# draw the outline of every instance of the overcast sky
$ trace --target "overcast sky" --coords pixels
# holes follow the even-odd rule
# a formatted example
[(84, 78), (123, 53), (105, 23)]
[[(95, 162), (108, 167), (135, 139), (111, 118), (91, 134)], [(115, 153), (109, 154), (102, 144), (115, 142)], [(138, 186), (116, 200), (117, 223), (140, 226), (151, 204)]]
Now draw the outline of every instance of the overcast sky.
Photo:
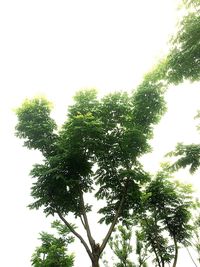
[[(40, 154), (22, 147), (22, 141), (15, 138), (14, 133), (14, 128), (17, 121), (13, 109), (20, 105), (25, 98), (40, 94), (44, 95), (53, 102), (55, 107), (53, 115), (59, 124), (64, 121), (68, 106), (76, 90), (94, 87), (102, 94), (115, 90), (123, 90), (132, 91), (141, 80), (144, 73), (148, 71), (167, 50), (167, 42), (175, 27), (177, 13), (175, 0), (148, 0), (132, 1), (104, 0), (98, 1), (94, 0), (68, 1), (36, 0), (32, 1), (28, 0), (5, 0), (0, 2), (0, 138), (1, 160), (0, 199), (1, 218), (0, 223), (1, 266), (8, 267), (31, 267), (30, 258), (37, 243), (38, 232), (49, 229), (49, 219), (45, 218), (41, 211), (30, 211), (26, 206), (31, 202), (30, 193), (31, 179), (28, 175), (32, 165), (40, 160)], [(168, 111), (159, 125), (155, 129), (155, 137), (152, 141), (154, 152), (143, 159), (147, 170), (155, 172), (166, 153), (173, 148), (179, 140), (187, 143), (199, 142), (199, 136), (195, 128), (196, 122), (192, 119), (200, 106), (199, 102), (200, 96), (199, 83), (186, 83), (177, 87), (171, 87), (165, 97), (168, 102)], [(197, 190), (200, 186), (198, 179), (198, 173), (193, 177), (189, 176), (187, 170), (178, 174), (183, 180), (192, 182)], [(78, 249), (76, 267), (90, 265), (85, 252)], [(100, 231), (97, 236), (101, 236)], [(183, 266), (180, 261), (179, 266)]]

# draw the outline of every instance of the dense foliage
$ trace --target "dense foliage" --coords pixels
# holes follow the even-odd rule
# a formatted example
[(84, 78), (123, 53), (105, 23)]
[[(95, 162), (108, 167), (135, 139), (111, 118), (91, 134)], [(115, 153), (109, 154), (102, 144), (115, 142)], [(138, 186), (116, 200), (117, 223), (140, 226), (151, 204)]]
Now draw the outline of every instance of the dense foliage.
[(157, 175), (149, 184), (145, 192), (142, 208), (144, 210), (141, 214), (141, 224), (147, 244), (149, 244), (150, 252), (155, 253), (155, 260), (160, 267), (164, 267), (166, 263), (173, 261), (173, 267), (176, 266), (178, 255), (178, 244), (182, 244), (183, 246), (187, 246), (187, 242), (191, 237), (193, 228), (191, 224), (192, 213), (192, 209), (195, 208), (194, 202), (192, 198), (192, 188), (188, 185), (184, 185), (172, 180), (167, 172), (164, 170), (157, 174)]
[[(180, 21), (177, 33), (172, 39), (169, 54), (152, 71), (145, 75), (142, 83), (130, 94), (123, 92), (116, 92), (99, 99), (96, 90), (84, 90), (77, 93), (74, 98), (74, 104), (69, 108), (65, 123), (59, 129), (51, 116), (52, 105), (45, 98), (35, 98), (31, 100), (26, 100), (17, 110), (18, 123), (16, 127), (16, 135), (24, 140), (24, 145), (29, 149), (39, 150), (43, 156), (43, 163), (34, 165), (30, 175), (35, 179), (31, 191), (34, 202), (28, 206), (33, 209), (43, 208), (45, 215), (58, 215), (60, 219), (81, 242), (85, 248), (91, 260), (93, 267), (99, 267), (99, 259), (104, 250), (113, 231), (118, 222), (125, 223), (127, 219), (137, 218), (141, 228), (138, 234), (138, 242), (137, 249), (140, 260), (146, 252), (141, 250), (146, 248), (142, 243), (146, 242), (149, 246), (149, 252), (155, 253), (155, 262), (160, 267), (172, 261), (175, 267), (178, 255), (178, 244), (184, 244), (190, 237), (191, 228), (190, 223), (191, 213), (189, 208), (190, 202), (190, 188), (179, 185), (170, 181), (168, 175), (164, 172), (159, 173), (155, 179), (151, 180), (151, 176), (146, 172), (140, 162), (140, 157), (151, 150), (149, 141), (153, 136), (153, 128), (159, 121), (166, 109), (164, 98), (164, 92), (170, 83), (177, 84), (185, 80), (198, 81), (200, 77), (200, 30), (199, 1), (183, 0), (185, 14)], [(97, 244), (91, 232), (87, 214), (92, 211), (92, 203), (85, 201), (85, 195), (91, 193), (97, 200), (103, 200), (104, 205), (98, 210), (102, 217), (99, 222), (109, 225), (108, 231), (101, 244)], [(189, 165), (191, 172), (196, 171), (200, 164), (200, 146), (195, 144), (189, 145), (178, 144), (175, 152), (171, 152), (171, 155), (179, 157), (173, 166), (174, 170)], [(47, 241), (46, 247), (51, 250), (51, 244), (56, 244), (58, 251), (63, 248), (63, 243), (52, 236), (44, 233), (40, 235), (43, 244)], [(68, 220), (71, 214), (81, 222), (88, 238), (83, 238), (76, 227), (72, 226)], [(127, 259), (130, 248), (125, 241), (121, 250), (113, 244), (116, 254), (123, 256)], [(126, 239), (126, 232), (121, 228), (121, 236)], [(35, 255), (41, 255), (40, 247)], [(52, 252), (44, 259), (49, 259)], [(133, 263), (127, 260), (130, 267)], [(140, 261), (141, 266), (146, 263)], [(41, 246), (42, 252), (45, 246)]]
[[(118, 259), (116, 266), (126, 266), (143, 267), (148, 265), (146, 264), (154, 264), (159, 267), (170, 266), (176, 267), (180, 247), (189, 247), (195, 235), (197, 245), (199, 227), (193, 226), (192, 218), (193, 211), (197, 206), (193, 198), (193, 193), (191, 185), (185, 185), (176, 181), (167, 170), (167, 164), (164, 169), (157, 174), (146, 186), (143, 193), (140, 212), (130, 219), (127, 224), (119, 227), (117, 233), (112, 238), (110, 244), (111, 247)], [(136, 241), (136, 245), (134, 245), (134, 241)]]
[(180, 18), (177, 25), (176, 33), (171, 37), (169, 51), (165, 58), (164, 58), (153, 68), (154, 76), (158, 82), (163, 81), (168, 84), (174, 84), (176, 85), (188, 80), (192, 82), (200, 80), (200, 66), (199, 68), (200, 60), (200, 0), (182, 0), (181, 10), (183, 14)]
[[(141, 196), (141, 186), (149, 180), (149, 176), (144, 170), (138, 159), (144, 154), (150, 151), (149, 139), (153, 136), (153, 125), (157, 123), (166, 109), (163, 97), (163, 86), (151, 83), (147, 79), (130, 95), (124, 92), (116, 92), (99, 99), (95, 90), (86, 90), (78, 92), (74, 98), (74, 104), (69, 109), (67, 119), (61, 128), (57, 130), (56, 124), (50, 116), (51, 106), (47, 100), (42, 98), (36, 98), (32, 100), (27, 100), (17, 110), (18, 122), (16, 129), (17, 136), (25, 140), (24, 145), (29, 148), (38, 149), (43, 155), (43, 164), (36, 164), (30, 173), (35, 180), (32, 187), (31, 195), (35, 201), (29, 207), (38, 209), (42, 207), (47, 215), (57, 214), (61, 219), (81, 241), (85, 247), (93, 263), (99, 259), (118, 220), (122, 221), (138, 210)], [(84, 193), (95, 193), (96, 200), (103, 199), (105, 204), (99, 211), (102, 215), (100, 223), (104, 222), (111, 225), (101, 245), (97, 246), (91, 234), (86, 212), (91, 211), (92, 207), (91, 203), (85, 203)], [(80, 234), (70, 227), (66, 217), (70, 213), (80, 219), (87, 233), (90, 248)]]

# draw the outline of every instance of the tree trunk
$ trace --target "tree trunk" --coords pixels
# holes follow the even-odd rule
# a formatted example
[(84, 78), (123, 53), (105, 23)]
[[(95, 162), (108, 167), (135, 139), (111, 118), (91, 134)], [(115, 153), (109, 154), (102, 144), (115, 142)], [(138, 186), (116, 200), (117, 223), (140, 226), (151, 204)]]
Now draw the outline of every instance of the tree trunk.
[(100, 251), (100, 245), (95, 243), (93, 243), (92, 250), (92, 259), (91, 257), (92, 263), (92, 267), (99, 267), (99, 263), (100, 255), (101, 254)]
[(100, 267), (99, 262), (99, 258), (95, 257), (92, 262), (92, 267)]
[(174, 236), (173, 240), (174, 238), (175, 252), (173, 266), (174, 267), (176, 267), (177, 263), (178, 255), (178, 246), (176, 238)]

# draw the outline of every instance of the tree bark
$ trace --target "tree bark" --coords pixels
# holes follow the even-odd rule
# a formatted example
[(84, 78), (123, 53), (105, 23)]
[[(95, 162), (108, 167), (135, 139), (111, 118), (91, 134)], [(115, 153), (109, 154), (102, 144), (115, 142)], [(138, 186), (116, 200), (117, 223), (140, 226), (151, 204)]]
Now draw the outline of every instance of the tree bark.
[(174, 258), (173, 267), (176, 267), (178, 258), (178, 246), (177, 241), (174, 235), (173, 239), (174, 239), (175, 253)]
[(92, 267), (100, 267), (99, 263), (99, 259), (94, 259), (92, 262)]
[(80, 190), (80, 195), (81, 205), (82, 213), (84, 222), (84, 226), (87, 234), (88, 240), (92, 249), (93, 249), (93, 246), (95, 246), (95, 242), (93, 237), (92, 236), (88, 220), (87, 215), (85, 209), (85, 205), (83, 196), (83, 192), (81, 191)]
[(85, 248), (88, 254), (88, 255), (93, 262), (93, 255), (89, 248), (87, 244), (81, 235), (75, 231), (75, 230), (70, 224), (62, 215), (59, 211), (56, 211), (58, 215), (60, 218), (64, 223), (70, 230), (81, 242)]

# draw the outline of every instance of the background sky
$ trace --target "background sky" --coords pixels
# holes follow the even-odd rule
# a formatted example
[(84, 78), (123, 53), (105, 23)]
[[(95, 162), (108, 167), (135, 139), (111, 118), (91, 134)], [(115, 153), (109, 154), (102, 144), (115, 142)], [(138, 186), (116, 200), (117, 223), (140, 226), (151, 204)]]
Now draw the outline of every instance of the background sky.
[[(35, 151), (29, 151), (22, 146), (23, 142), (14, 136), (14, 128), (17, 122), (13, 109), (19, 106), (26, 97), (32, 97), (39, 94), (44, 95), (53, 102), (55, 108), (52, 115), (60, 125), (65, 119), (67, 108), (76, 90), (94, 87), (98, 89), (101, 95), (114, 90), (121, 90), (132, 91), (141, 80), (144, 73), (148, 71), (167, 50), (167, 43), (175, 28), (177, 15), (177, 0), (142, 0), (138, 1), (98, 0), (72, 1), (32, 0), (7, 0), (0, 2), (0, 145), (1, 152), (0, 207), (1, 216), (0, 225), (1, 265), (5, 267), (31, 267), (30, 258), (36, 245), (38, 234), (41, 230), (48, 230), (50, 219), (46, 219), (41, 211), (31, 211), (26, 207), (31, 201), (30, 193), (31, 179), (28, 174), (33, 164), (41, 161), (40, 154)], [(199, 136), (194, 125), (198, 124), (193, 119), (200, 105), (199, 101), (200, 97), (199, 83), (186, 83), (169, 89), (165, 97), (168, 103), (168, 111), (161, 121), (159, 125), (155, 127), (155, 134), (152, 143), (154, 150), (152, 154), (145, 156), (143, 160), (147, 170), (155, 172), (163, 160), (164, 154), (173, 149), (176, 143), (182, 141), (186, 143), (199, 142)], [(198, 191), (200, 187), (200, 183), (198, 179), (199, 171), (192, 178), (187, 171), (180, 171), (178, 177), (184, 181), (192, 182)], [(90, 266), (84, 251), (76, 244), (77, 255), (76, 266)], [(186, 255), (179, 261), (179, 266), (186, 266)], [(98, 239), (100, 238), (104, 229), (98, 232), (93, 224)], [(191, 262), (187, 266), (193, 266)]]

